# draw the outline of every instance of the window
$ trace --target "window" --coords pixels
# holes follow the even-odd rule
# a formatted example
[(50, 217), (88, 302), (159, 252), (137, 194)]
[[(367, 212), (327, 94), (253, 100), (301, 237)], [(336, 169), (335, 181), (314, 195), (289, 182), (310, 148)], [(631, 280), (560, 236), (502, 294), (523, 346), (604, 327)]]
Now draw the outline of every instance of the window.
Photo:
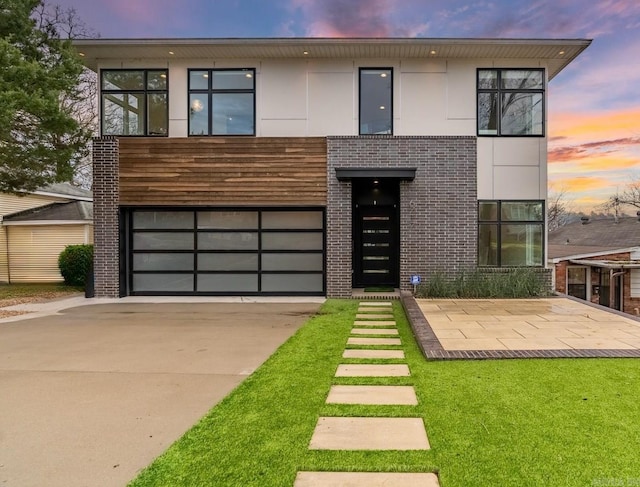
[(477, 74), (477, 111), (478, 135), (491, 136), (544, 136), (544, 69), (478, 69)]
[(147, 70), (101, 70), (101, 126), (103, 135), (136, 136), (168, 136), (168, 96), (167, 81), (168, 73), (167, 69)]
[(189, 70), (189, 135), (197, 136), (216, 135), (255, 135), (255, 69), (216, 69), (214, 70)]
[(543, 266), (544, 218), (543, 201), (480, 201), (478, 208), (479, 227), (478, 232), (478, 266), (506, 267)]
[(360, 127), (360, 135), (389, 134), (393, 134), (393, 108), (392, 104), (393, 82), (393, 70), (390, 68), (378, 68), (374, 69), (366, 68), (360, 68), (360, 109), (359, 113)]

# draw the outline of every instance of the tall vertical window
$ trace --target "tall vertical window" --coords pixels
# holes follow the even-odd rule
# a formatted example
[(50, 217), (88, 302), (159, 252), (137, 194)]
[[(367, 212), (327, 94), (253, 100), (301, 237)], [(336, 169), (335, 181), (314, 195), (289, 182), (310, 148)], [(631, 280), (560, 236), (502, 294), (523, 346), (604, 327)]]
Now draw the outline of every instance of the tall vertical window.
[(359, 115), (360, 127), (359, 131), (360, 135), (386, 134), (393, 134), (393, 70), (390, 68), (360, 68), (360, 100)]
[(255, 69), (215, 69), (213, 70), (189, 70), (189, 135), (199, 136), (212, 135), (255, 135)]
[(168, 136), (168, 92), (167, 83), (168, 71), (164, 69), (151, 70), (142, 69), (138, 70), (101, 70), (101, 130), (103, 135), (138, 136)]
[(478, 69), (477, 74), (477, 113), (478, 135), (493, 136), (544, 136), (544, 69)]
[(542, 201), (480, 201), (478, 208), (478, 266), (510, 267), (543, 266), (544, 218), (544, 205)]

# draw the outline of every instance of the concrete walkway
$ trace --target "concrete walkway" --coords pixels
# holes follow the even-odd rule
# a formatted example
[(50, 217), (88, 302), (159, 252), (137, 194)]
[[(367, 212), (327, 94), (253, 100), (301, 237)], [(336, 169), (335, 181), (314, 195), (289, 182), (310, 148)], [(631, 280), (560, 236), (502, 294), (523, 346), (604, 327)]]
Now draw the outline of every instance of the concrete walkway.
[[(360, 417), (341, 416), (337, 417), (320, 417), (310, 442), (309, 449), (316, 450), (425, 450), (430, 448), (424, 423), (421, 417)], [(404, 351), (396, 347), (401, 344), (401, 338), (392, 338), (393, 343), (379, 342), (354, 342), (354, 339), (383, 340), (379, 335), (398, 336), (391, 302), (360, 302), (356, 324), (352, 330), (342, 357), (363, 359), (365, 363), (345, 363), (338, 366), (335, 377), (367, 378), (398, 377), (411, 377), (407, 364), (397, 363), (399, 359), (404, 359)], [(439, 487), (439, 482), (435, 473), (357, 472), (316, 472), (302, 471), (297, 474), (294, 487)], [(333, 384), (325, 401), (329, 404), (391, 406), (396, 405), (417, 406), (418, 402), (413, 386), (374, 385), (369, 383), (348, 385)], [(393, 360), (393, 364), (366, 363), (366, 359), (379, 361), (386, 359)], [(375, 345), (376, 348), (358, 349), (358, 345)], [(378, 328), (379, 322), (385, 322), (385, 328)], [(364, 335), (372, 338), (359, 338)]]
[(0, 320), (0, 485), (27, 487), (123, 486), (258, 367), (319, 308), (319, 303), (298, 302), (214, 302), (210, 299), (189, 299), (171, 303), (166, 298), (109, 300), (72, 299), (28, 306), (31, 314)]

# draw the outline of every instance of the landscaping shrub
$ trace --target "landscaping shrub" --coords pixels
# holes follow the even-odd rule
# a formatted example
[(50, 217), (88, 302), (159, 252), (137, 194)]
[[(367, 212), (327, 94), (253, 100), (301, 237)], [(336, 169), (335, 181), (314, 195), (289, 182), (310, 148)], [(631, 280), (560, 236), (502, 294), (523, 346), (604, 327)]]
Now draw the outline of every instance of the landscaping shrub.
[(92, 269), (93, 259), (93, 245), (68, 245), (60, 254), (58, 260), (58, 265), (62, 276), (63, 276), (65, 284), (75, 286), (84, 286), (87, 276)]
[(472, 272), (462, 272), (450, 277), (441, 272), (435, 272), (422, 284), (416, 290), (417, 297), (445, 298), (523, 298), (549, 295), (549, 291), (545, 283), (543, 274), (534, 269), (526, 268), (517, 268), (497, 271), (479, 270)]

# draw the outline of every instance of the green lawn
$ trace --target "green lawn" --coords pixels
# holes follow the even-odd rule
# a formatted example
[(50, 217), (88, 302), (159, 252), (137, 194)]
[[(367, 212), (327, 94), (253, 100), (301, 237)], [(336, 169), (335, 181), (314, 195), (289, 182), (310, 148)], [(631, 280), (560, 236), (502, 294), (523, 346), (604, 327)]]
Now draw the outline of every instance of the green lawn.
[(41, 297), (45, 299), (55, 296), (82, 292), (82, 288), (70, 286), (60, 283), (44, 283), (40, 284), (36, 283), (26, 283), (24, 284), (0, 284), (0, 299), (13, 299), (35, 297)]
[[(359, 362), (340, 358), (354, 319), (357, 301), (332, 300), (272, 356), (266, 363), (133, 481), (131, 486), (292, 486), (297, 470), (437, 471), (442, 487), (465, 486), (553, 486), (640, 485), (640, 362), (632, 359), (580, 359), (426, 362), (417, 348), (398, 302), (394, 307), (412, 378), (365, 379), (333, 378), (336, 366), (342, 362)], [(319, 415), (368, 415), (423, 416), (433, 450), (416, 452), (360, 452), (308, 451), (308, 444)], [(325, 405), (325, 398), (332, 383), (414, 384), (419, 397), (420, 406), (367, 406)]]

